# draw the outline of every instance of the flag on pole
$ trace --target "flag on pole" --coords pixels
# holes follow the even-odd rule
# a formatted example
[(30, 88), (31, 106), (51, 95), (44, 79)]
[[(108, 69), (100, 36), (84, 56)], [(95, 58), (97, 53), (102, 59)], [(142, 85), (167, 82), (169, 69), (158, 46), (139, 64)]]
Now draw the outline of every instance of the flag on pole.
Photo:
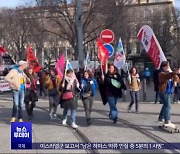
[(57, 72), (60, 78), (62, 79), (64, 75), (65, 65), (65, 58), (64, 54), (62, 54), (59, 59), (55, 66)]
[(4, 53), (8, 53), (7, 52), (4, 48), (0, 46), (0, 56), (3, 56)]
[(73, 75), (76, 80), (78, 89), (80, 85), (75, 73), (71, 64), (68, 59), (66, 62), (66, 67), (65, 74), (66, 76), (66, 71), (70, 69), (73, 71)]
[(163, 61), (167, 61), (165, 56), (158, 41), (157, 40), (157, 39), (154, 33), (153, 34), (153, 30), (147, 25), (144, 25), (140, 30), (137, 36), (138, 38), (142, 43), (145, 50), (152, 61), (153, 62), (156, 69), (160, 68), (161, 62)]
[(30, 67), (33, 69), (35, 73), (39, 71), (41, 68), (42, 67), (38, 64), (37, 59), (37, 57), (35, 57), (34, 53), (30, 45), (28, 43), (27, 50), (27, 61)]
[(97, 43), (98, 49), (98, 56), (99, 60), (102, 65), (103, 70), (107, 71), (106, 70), (106, 68), (108, 60), (109, 52), (108, 51), (102, 43), (98, 37)]
[(123, 67), (126, 63), (126, 59), (123, 47), (122, 42), (120, 37), (119, 41), (115, 56), (114, 63), (115, 66), (119, 69), (123, 68)]
[(86, 56), (85, 63), (85, 69), (83, 70), (87, 70), (87, 69), (91, 62), (90, 59), (90, 55), (88, 51)]

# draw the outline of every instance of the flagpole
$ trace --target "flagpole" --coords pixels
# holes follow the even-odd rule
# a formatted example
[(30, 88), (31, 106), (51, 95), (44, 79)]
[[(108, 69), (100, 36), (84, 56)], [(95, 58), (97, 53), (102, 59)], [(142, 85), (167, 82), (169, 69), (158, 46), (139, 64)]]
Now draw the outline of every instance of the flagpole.
[(102, 65), (102, 62), (100, 63), (101, 71), (102, 76), (104, 76)]

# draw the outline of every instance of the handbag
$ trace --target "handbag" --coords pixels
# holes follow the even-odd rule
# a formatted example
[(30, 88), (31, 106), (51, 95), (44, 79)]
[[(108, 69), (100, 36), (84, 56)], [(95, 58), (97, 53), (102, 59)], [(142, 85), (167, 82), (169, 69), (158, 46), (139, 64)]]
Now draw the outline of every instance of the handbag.
[(114, 79), (111, 79), (111, 84), (115, 87), (119, 89), (121, 87), (121, 83), (118, 81)]
[(73, 93), (70, 91), (66, 91), (68, 92), (63, 92), (61, 98), (63, 100), (68, 100), (73, 98)]
[(91, 91), (87, 91), (89, 92), (85, 92), (82, 94), (82, 98), (86, 98), (91, 96), (92, 92), (91, 94)]

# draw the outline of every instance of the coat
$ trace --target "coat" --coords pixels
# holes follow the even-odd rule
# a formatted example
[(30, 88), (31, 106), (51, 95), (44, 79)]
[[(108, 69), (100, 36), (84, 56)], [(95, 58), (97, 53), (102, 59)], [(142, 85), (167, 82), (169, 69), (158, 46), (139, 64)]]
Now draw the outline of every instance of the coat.
[[(126, 87), (122, 78), (120, 74), (119, 73), (113, 74), (115, 75), (112, 75), (108, 73), (105, 75), (104, 83), (105, 85), (106, 97), (117, 97), (122, 98), (122, 89), (126, 90)], [(113, 79), (117, 81), (121, 84), (120, 88), (116, 88), (114, 85), (113, 87), (112, 80)]]
[(168, 73), (170, 72), (160, 72), (158, 77), (159, 81), (159, 91), (160, 93), (164, 93), (164, 92), (166, 89), (167, 85), (167, 81), (170, 79), (174, 79), (174, 82), (178, 82), (176, 83), (180, 82), (180, 80), (176, 73), (172, 72)]
[[(62, 108), (75, 109), (79, 108), (78, 107), (78, 91), (79, 93), (77, 86), (77, 82), (75, 79), (73, 83), (72, 92), (74, 97), (72, 99), (66, 100), (62, 100), (61, 98), (60, 103)], [(67, 91), (66, 88), (68, 83), (67, 82), (66, 80), (65, 82), (65, 86), (64, 89), (61, 85), (60, 90), (62, 94)]]

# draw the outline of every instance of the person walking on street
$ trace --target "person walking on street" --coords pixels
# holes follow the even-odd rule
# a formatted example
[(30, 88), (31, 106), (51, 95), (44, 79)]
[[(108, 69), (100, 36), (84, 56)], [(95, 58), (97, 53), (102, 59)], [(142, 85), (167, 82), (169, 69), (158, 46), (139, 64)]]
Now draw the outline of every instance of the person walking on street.
[(97, 83), (95, 79), (92, 76), (91, 72), (88, 70), (89, 71), (85, 71), (84, 74), (83, 79), (81, 81), (81, 97), (83, 104), (85, 112), (87, 124), (90, 125), (91, 125), (91, 115), (93, 103), (94, 95), (95, 97), (97, 87)]
[(139, 111), (139, 92), (141, 88), (141, 83), (139, 78), (139, 74), (137, 72), (136, 68), (133, 67), (131, 70), (131, 82), (129, 83), (129, 87), (130, 91), (131, 101), (128, 108), (128, 112), (131, 112), (132, 105), (135, 103), (136, 105), (135, 104), (136, 113), (140, 112)]
[(159, 69), (158, 69), (154, 71), (153, 74), (154, 88), (155, 93), (156, 92), (155, 98), (155, 102), (153, 103), (157, 104), (158, 100), (159, 101), (161, 105), (162, 103), (159, 99), (159, 82), (158, 75), (160, 71)]
[(146, 80), (147, 85), (150, 85), (150, 80), (151, 74), (149, 68), (146, 68), (144, 74), (144, 76)]
[(118, 118), (118, 111), (116, 106), (118, 99), (122, 97), (122, 89), (126, 90), (126, 87), (121, 76), (118, 72), (117, 68), (113, 65), (115, 64), (109, 64), (108, 67), (108, 71), (106, 75), (104, 77), (102, 74), (102, 80), (103, 80), (105, 85), (105, 89), (106, 95), (110, 110), (109, 115), (110, 119), (112, 119), (114, 123), (116, 123)]
[(25, 86), (26, 83), (30, 83), (30, 80), (23, 71), (25, 70), (27, 66), (27, 63), (28, 62), (20, 60), (22, 61), (19, 61), (18, 66), (16, 66), (6, 75), (5, 79), (10, 85), (13, 90), (13, 104), (12, 115), (11, 122), (15, 122), (16, 120), (16, 115), (18, 109), (18, 118), (19, 122), (23, 122), (23, 117), (22, 112), (24, 104)]
[(68, 69), (64, 78), (64, 80), (61, 86), (60, 91), (62, 91), (61, 100), (62, 108), (64, 109), (63, 112), (63, 119), (62, 124), (65, 125), (66, 125), (67, 121), (67, 116), (69, 108), (71, 112), (71, 124), (72, 128), (78, 128), (78, 125), (76, 125), (76, 110), (78, 106), (77, 101), (78, 101), (77, 98), (77, 81), (75, 77), (74, 76), (73, 70), (69, 69), (69, 71)]
[(43, 95), (44, 92), (44, 97), (48, 96), (47, 95), (47, 92), (45, 87), (45, 83), (46, 75), (47, 75), (45, 71), (43, 69), (39, 71), (38, 74), (39, 89), (39, 96), (42, 97)]
[(57, 117), (56, 113), (57, 111), (57, 107), (59, 103), (60, 99), (60, 94), (59, 87), (60, 89), (61, 80), (59, 76), (57, 75), (56, 70), (52, 68), (50, 71), (50, 74), (46, 76), (45, 82), (45, 86), (48, 90), (49, 100), (49, 114), (51, 119), (55, 119)]
[(169, 72), (169, 62), (167, 61), (162, 61), (161, 65), (160, 66), (160, 72), (158, 78), (159, 76), (159, 96), (163, 105), (160, 112), (159, 117), (159, 121), (160, 123), (164, 123), (165, 126), (173, 127), (175, 125), (170, 122), (170, 112), (173, 90), (174, 90), (173, 86), (174, 82), (179, 82), (179, 78), (176, 71), (172, 72)]
[(37, 78), (35, 74), (34, 73), (32, 68), (28, 68), (27, 72), (27, 76), (30, 80), (31, 82), (30, 84), (26, 84), (26, 89), (24, 103), (25, 101), (25, 106), (28, 116), (29, 116), (29, 120), (31, 120), (33, 116), (33, 110), (36, 105), (37, 104), (35, 104), (37, 100), (38, 102), (37, 87), (36, 89)]

